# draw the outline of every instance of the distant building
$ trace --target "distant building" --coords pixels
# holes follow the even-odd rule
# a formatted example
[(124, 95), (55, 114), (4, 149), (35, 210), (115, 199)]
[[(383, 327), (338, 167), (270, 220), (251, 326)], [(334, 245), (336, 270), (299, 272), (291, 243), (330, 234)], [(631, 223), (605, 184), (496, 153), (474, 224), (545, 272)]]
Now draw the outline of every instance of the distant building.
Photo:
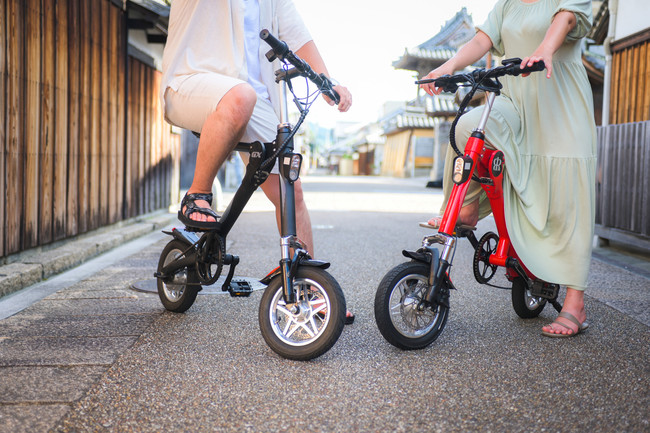
[[(384, 117), (381, 122), (386, 138), (381, 174), (386, 176), (411, 177), (429, 174), (435, 186), (441, 185), (444, 157), (448, 143), (449, 119), (454, 116), (457, 109), (453, 95), (443, 94), (432, 97), (418, 90), (418, 97)], [(399, 59), (393, 63), (394, 68), (415, 71), (419, 79), (441, 65), (456, 54), (458, 49), (472, 38), (475, 33), (473, 20), (464, 6), (455, 16), (444, 24), (438, 34), (414, 48), (407, 48)], [(480, 61), (476, 66), (485, 65), (484, 61)]]

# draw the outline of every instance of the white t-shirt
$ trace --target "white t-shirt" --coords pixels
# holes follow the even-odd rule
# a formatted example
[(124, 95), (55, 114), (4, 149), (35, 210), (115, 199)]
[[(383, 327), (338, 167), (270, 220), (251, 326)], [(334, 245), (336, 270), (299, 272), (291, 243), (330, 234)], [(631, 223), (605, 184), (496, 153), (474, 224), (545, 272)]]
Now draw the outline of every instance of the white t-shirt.
[(258, 95), (266, 99), (270, 99), (267, 87), (262, 81), (259, 55), (260, 39), (259, 35), (260, 31), (259, 6), (258, 0), (244, 0), (246, 8), (244, 22), (246, 59), (248, 75), (248, 81), (255, 90)]
[[(245, 43), (245, 23), (246, 9), (245, 0), (174, 0), (171, 7), (168, 30), (168, 37), (163, 56), (163, 75), (161, 89), (161, 100), (167, 87), (177, 90), (180, 83), (190, 75), (200, 73), (216, 73), (248, 81), (249, 73), (247, 65)], [(294, 52), (312, 39), (309, 33), (291, 0), (265, 0), (259, 3), (259, 28), (269, 30), (273, 35), (286, 42)], [(279, 67), (277, 63), (272, 64), (264, 57), (269, 48), (263, 41), (258, 46), (258, 54), (261, 82), (268, 89), (271, 102), (279, 116), (280, 104), (280, 91), (275, 82), (274, 71)]]

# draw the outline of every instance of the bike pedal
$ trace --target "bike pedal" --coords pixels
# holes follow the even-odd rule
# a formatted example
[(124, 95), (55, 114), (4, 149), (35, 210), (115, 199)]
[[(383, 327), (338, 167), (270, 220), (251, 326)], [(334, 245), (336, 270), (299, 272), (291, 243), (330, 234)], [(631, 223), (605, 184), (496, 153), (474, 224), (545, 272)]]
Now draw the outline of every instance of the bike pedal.
[(229, 286), (228, 291), (232, 297), (248, 297), (253, 291), (253, 289), (249, 282), (244, 280), (232, 280)]

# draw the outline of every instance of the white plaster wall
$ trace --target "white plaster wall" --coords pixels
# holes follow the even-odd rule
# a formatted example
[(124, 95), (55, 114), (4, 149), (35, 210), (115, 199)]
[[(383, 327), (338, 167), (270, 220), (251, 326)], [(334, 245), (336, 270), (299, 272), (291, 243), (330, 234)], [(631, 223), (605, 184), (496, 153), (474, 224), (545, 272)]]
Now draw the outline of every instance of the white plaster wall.
[(615, 40), (619, 40), (638, 32), (650, 28), (650, 0), (619, 0), (618, 5)]
[(164, 44), (151, 44), (147, 42), (146, 35), (145, 31), (141, 30), (129, 30), (128, 35), (128, 42), (136, 47), (145, 53), (153, 57), (155, 65), (158, 70), (162, 70), (162, 57), (164, 46)]

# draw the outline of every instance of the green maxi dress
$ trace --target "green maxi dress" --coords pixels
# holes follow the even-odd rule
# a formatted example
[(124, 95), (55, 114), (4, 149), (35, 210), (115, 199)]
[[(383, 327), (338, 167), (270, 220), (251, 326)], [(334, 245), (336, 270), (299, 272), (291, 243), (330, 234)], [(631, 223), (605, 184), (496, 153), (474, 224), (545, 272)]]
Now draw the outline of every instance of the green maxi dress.
[[(546, 71), (533, 73), (527, 77), (504, 77), (502, 94), (496, 100), (485, 131), (487, 144), (504, 152), (506, 164), (504, 180), (504, 203), (507, 227), (514, 249), (528, 269), (538, 278), (580, 290), (585, 290), (591, 257), (595, 209), (596, 138), (591, 87), (581, 60), (581, 40), (591, 28), (592, 5), (590, 0), (539, 0), (533, 3), (525, 3), (519, 0), (499, 0), (483, 25), (476, 28), (489, 36), (493, 45), (492, 54), (505, 58), (530, 56), (540, 45), (556, 13), (564, 10), (574, 12), (577, 23), (553, 58), (552, 76), (547, 80)], [(480, 107), (470, 111), (461, 118), (457, 128), (457, 142), (461, 151), (483, 111)], [(483, 218), (491, 212), (487, 198), (479, 185), (475, 183), (470, 189), (465, 203), (470, 203), (478, 197), (480, 201), (479, 217)], [(450, 148), (447, 154), (445, 179), (451, 179), (454, 153)], [(450, 195), (453, 182), (445, 181), (443, 187), (446, 199)]]

